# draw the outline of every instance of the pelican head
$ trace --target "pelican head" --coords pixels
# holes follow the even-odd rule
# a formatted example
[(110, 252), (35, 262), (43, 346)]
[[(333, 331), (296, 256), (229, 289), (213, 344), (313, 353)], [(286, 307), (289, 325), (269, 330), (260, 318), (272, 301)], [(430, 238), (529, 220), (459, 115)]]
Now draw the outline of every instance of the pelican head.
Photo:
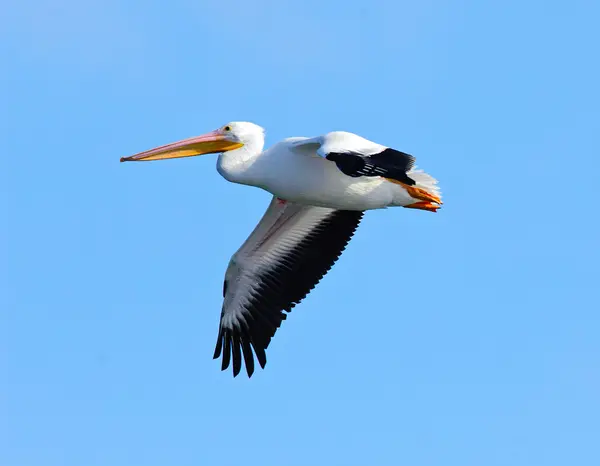
[(264, 140), (264, 129), (254, 123), (246, 122), (231, 122), (218, 129), (202, 135), (186, 139), (158, 147), (126, 157), (120, 159), (121, 162), (130, 161), (147, 161), (176, 158), (187, 157), (215, 153), (220, 153), (235, 150), (248, 145), (254, 145), (258, 142), (262, 143)]

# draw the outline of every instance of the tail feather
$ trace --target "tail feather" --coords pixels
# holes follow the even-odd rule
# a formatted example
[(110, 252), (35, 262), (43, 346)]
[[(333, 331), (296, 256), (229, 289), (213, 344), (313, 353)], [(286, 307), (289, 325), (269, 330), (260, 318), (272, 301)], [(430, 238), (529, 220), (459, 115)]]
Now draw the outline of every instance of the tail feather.
[(411, 179), (415, 181), (415, 187), (423, 189), (431, 194), (442, 199), (441, 190), (438, 185), (438, 180), (433, 177), (422, 170), (418, 169), (412, 169), (407, 174)]

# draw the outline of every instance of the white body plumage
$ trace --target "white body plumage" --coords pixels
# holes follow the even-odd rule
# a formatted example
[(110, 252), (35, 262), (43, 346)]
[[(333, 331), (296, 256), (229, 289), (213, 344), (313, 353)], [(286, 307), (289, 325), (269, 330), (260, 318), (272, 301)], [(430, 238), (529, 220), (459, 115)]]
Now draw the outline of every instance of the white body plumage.
[[(370, 155), (384, 151), (386, 147), (348, 132), (332, 132), (316, 138), (298, 137), (284, 139), (263, 152), (264, 138), (262, 131), (254, 131), (247, 138), (253, 140), (239, 149), (220, 154), (217, 163), (217, 170), (226, 179), (232, 182), (259, 187), (284, 200), (310, 205), (361, 211), (414, 204), (420, 200), (410, 196), (405, 188), (382, 177), (350, 177), (341, 172), (335, 164), (325, 158), (326, 154), (342, 150), (365, 155)], [(436, 180), (420, 170), (412, 170), (407, 173), (415, 181), (417, 186), (439, 196)]]

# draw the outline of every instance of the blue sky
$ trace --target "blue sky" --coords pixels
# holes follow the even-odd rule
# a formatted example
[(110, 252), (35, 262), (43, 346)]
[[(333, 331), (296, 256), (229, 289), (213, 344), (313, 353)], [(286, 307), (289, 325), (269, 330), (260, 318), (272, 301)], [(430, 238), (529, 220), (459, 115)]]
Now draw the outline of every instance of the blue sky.
[[(366, 2), (186, 1), (161, 2), (32, 0), (2, 4), (0, 98), (2, 153), (2, 296), (0, 464), (9, 466), (252, 465), (535, 465), (600, 465), (600, 357), (598, 301), (599, 222), (597, 213), (600, 104), (598, 55), (600, 7), (593, 1), (415, 2)], [(220, 309), (222, 280), (228, 260), (262, 215), (270, 196), (262, 191), (225, 182), (215, 171), (215, 156), (141, 164), (119, 164), (119, 157), (213, 129), (231, 120), (251, 120), (267, 128), (267, 145), (287, 136), (311, 136), (341, 128), (418, 156), (419, 165), (439, 179), (446, 204), (438, 214), (402, 209), (370, 212), (338, 264), (283, 325), (269, 347), (267, 370), (234, 379), (212, 359)]]

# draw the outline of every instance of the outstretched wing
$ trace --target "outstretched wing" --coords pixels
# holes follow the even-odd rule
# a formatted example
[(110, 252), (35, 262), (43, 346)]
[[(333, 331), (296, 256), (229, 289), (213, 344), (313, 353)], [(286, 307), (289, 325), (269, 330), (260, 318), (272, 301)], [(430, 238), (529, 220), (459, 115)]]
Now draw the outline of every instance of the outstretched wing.
[(286, 314), (310, 292), (335, 263), (352, 237), (363, 216), (364, 212), (337, 210), (328, 208), (307, 206), (280, 201), (274, 197), (258, 225), (238, 251), (232, 257), (225, 275), (223, 294), (224, 298), (214, 358), (222, 357), (222, 370), (227, 369), (233, 359), (233, 376), (237, 376), (241, 368), (243, 356), (248, 376), (252, 376), (254, 369), (254, 354), (261, 367), (265, 368), (266, 360), (265, 351), (281, 322), (286, 319)]
[(351, 177), (372, 176), (377, 176), (400, 182), (410, 186), (414, 185), (415, 181), (408, 174), (414, 167), (416, 158), (411, 155), (373, 142), (352, 133), (337, 131), (317, 137), (298, 140), (292, 143), (292, 147), (297, 150), (315, 152), (322, 157), (335, 163), (341, 172)]

